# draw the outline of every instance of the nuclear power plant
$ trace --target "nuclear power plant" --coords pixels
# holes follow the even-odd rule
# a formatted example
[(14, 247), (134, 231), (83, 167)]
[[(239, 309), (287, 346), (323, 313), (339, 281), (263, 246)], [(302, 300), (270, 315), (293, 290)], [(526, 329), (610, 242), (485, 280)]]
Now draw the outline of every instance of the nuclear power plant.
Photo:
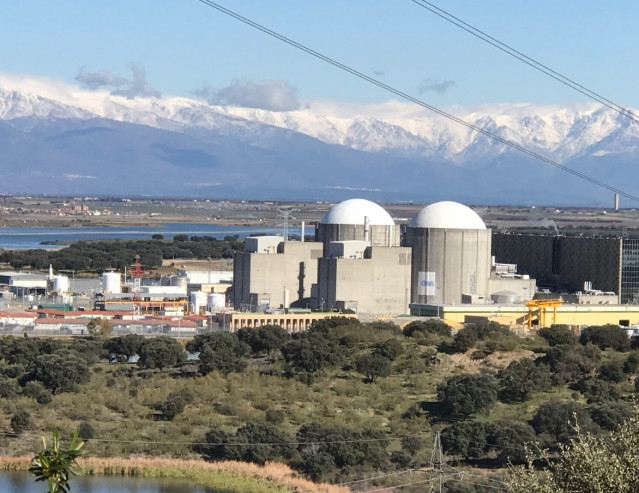
[(296, 308), (347, 311), (363, 314), (395, 316), (409, 313), (412, 305), (479, 305), (493, 302), (492, 296), (522, 301), (532, 298), (536, 292), (535, 280), (516, 272), (515, 266), (498, 264), (491, 258), (491, 231), (473, 210), (461, 204), (447, 201), (432, 204), (424, 208), (406, 225), (398, 225), (384, 208), (368, 200), (352, 199), (334, 205), (315, 227), (315, 242), (291, 242), (279, 236), (246, 238), (245, 252), (236, 254), (234, 265), (233, 305), (237, 310), (262, 311)]

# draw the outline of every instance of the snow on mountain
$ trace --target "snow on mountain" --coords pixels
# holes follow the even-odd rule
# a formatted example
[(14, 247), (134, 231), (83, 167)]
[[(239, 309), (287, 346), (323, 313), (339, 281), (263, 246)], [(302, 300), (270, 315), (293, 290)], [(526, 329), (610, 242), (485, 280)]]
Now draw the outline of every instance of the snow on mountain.
[[(188, 127), (198, 127), (221, 132), (246, 132), (254, 135), (271, 126), (303, 134), (328, 144), (339, 145), (362, 151), (392, 153), (405, 156), (437, 158), (459, 164), (501, 154), (506, 151), (506, 146), (414, 104), (395, 101), (368, 105), (340, 104), (333, 102), (312, 102), (304, 109), (286, 112), (276, 112), (251, 108), (211, 106), (202, 101), (180, 97), (146, 98), (129, 99), (102, 91), (89, 91), (68, 85), (66, 92), (61, 84), (49, 90), (42, 81), (30, 87), (39, 94), (19, 89), (22, 80), (8, 80), (0, 74), (0, 119), (8, 120), (23, 117), (48, 118), (84, 118), (99, 117), (179, 132)], [(458, 118), (561, 162), (585, 153), (615, 153), (615, 149), (599, 148), (598, 143), (612, 145), (613, 140), (605, 140), (628, 119), (598, 104), (590, 103), (565, 107), (522, 104), (514, 105), (489, 105), (472, 108), (454, 108), (447, 110)]]

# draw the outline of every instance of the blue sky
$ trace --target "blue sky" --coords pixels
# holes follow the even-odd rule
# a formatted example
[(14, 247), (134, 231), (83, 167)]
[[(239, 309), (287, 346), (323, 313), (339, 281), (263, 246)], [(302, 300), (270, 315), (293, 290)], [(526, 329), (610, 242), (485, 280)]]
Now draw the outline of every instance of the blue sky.
[[(58, 78), (71, 83), (97, 84), (110, 78), (112, 90), (181, 95), (206, 94), (231, 101), (243, 98), (237, 92), (255, 90), (254, 82), (279, 81), (278, 85), (264, 85), (256, 97), (264, 97), (264, 91), (286, 92), (287, 87), (300, 100), (328, 99), (358, 102), (383, 101), (394, 97), (381, 90), (291, 48), (195, 0), (20, 0), (0, 0), (0, 72)], [(220, 4), (403, 91), (441, 107), (508, 102), (557, 103), (588, 100), (582, 96), (487, 45), (408, 0), (218, 0)], [(434, 3), (485, 32), (618, 103), (639, 107), (639, 95), (636, 91), (639, 69), (635, 54), (638, 49), (636, 22), (639, 17), (639, 2), (624, 0), (605, 3), (588, 0), (439, 0)]]

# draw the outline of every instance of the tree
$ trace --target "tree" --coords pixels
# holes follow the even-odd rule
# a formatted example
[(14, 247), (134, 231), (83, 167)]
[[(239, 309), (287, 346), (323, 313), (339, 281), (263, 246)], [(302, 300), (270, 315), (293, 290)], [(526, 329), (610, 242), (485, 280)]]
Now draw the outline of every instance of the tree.
[(128, 335), (107, 339), (109, 340), (104, 341), (103, 348), (108, 354), (109, 362), (119, 361), (126, 362), (133, 356), (137, 354), (145, 340), (143, 336), (136, 334), (126, 334)]
[(447, 454), (457, 456), (475, 458), (483, 456), (487, 445), (487, 433), (486, 426), (482, 423), (471, 420), (465, 420), (463, 421), (455, 422), (448, 427), (442, 432), (441, 437), (442, 447)]
[[(559, 450), (558, 457), (551, 457), (542, 451), (542, 458), (533, 462), (533, 453), (529, 454), (526, 466), (511, 467), (506, 482), (507, 490), (512, 493), (539, 493), (572, 492), (581, 493), (634, 492), (639, 491), (639, 476), (636, 471), (639, 460), (639, 415), (636, 408), (633, 416), (622, 424), (619, 430), (608, 435), (594, 435), (573, 423), (574, 438), (570, 440), (567, 446)], [(542, 470), (537, 470), (535, 466), (541, 463)]]
[(417, 320), (406, 325), (403, 329), (403, 334), (408, 337), (414, 337), (427, 334), (449, 337), (451, 336), (451, 326), (440, 320), (424, 320), (426, 321)]
[(584, 430), (590, 431), (596, 429), (593, 424), (589, 414), (583, 405), (572, 401), (548, 401), (540, 406), (530, 422), (535, 431), (539, 435), (543, 435), (552, 449), (556, 449), (559, 443), (567, 444), (574, 436), (575, 428), (572, 424), (576, 424)]
[(331, 368), (342, 365), (344, 361), (344, 349), (338, 344), (330, 340), (324, 335), (316, 331), (308, 331), (295, 334), (295, 337), (281, 349), (284, 359), (291, 368), (299, 372), (304, 372), (313, 373), (325, 368)]
[(565, 345), (559, 345), (550, 348), (542, 359), (549, 367), (552, 373), (562, 382), (573, 382), (584, 378), (590, 375), (594, 368), (593, 361), (586, 355), (586, 350), (583, 346)]
[(53, 354), (44, 354), (37, 357), (28, 376), (28, 380), (34, 380), (39, 381), (54, 394), (71, 391), (79, 384), (85, 383), (90, 380), (90, 375), (89, 368), (86, 362), (74, 353), (70, 352), (61, 352)]
[(265, 325), (255, 329), (240, 329), (237, 334), (238, 338), (250, 346), (252, 353), (257, 354), (265, 351), (268, 356), (273, 351), (278, 350), (292, 338), (282, 327), (275, 325)]
[(227, 459), (251, 462), (263, 465), (267, 461), (281, 460), (290, 458), (293, 454), (294, 450), (291, 437), (277, 429), (274, 425), (264, 422), (250, 422), (239, 428), (234, 436), (228, 436), (226, 440), (225, 454)]
[(582, 330), (579, 341), (583, 346), (590, 342), (594, 344), (603, 350), (609, 348), (622, 352), (630, 350), (630, 341), (626, 330), (616, 325), (609, 324), (602, 326), (590, 326)]
[(573, 345), (578, 343), (578, 337), (569, 329), (567, 325), (552, 325), (548, 328), (543, 328), (538, 331), (538, 335), (545, 339), (551, 347), (563, 344)]
[(521, 402), (527, 400), (533, 392), (540, 391), (546, 391), (550, 389), (552, 385), (551, 376), (547, 366), (544, 364), (536, 365), (531, 359), (523, 359), (521, 360), (512, 362), (505, 368), (498, 373), (499, 391), (499, 399), (505, 402)]
[(390, 338), (382, 343), (377, 345), (374, 350), (374, 354), (376, 354), (384, 357), (391, 361), (393, 361), (403, 353), (403, 346), (398, 340), (394, 338)]
[(113, 327), (110, 321), (105, 319), (99, 318), (94, 318), (87, 323), (87, 332), (92, 336), (96, 336), (100, 337), (105, 338), (109, 337), (113, 330)]
[(390, 375), (391, 369), (391, 361), (387, 358), (378, 354), (365, 354), (358, 358), (355, 363), (356, 370), (364, 375), (366, 379), (369, 383), (374, 383), (378, 377), (386, 377)]
[(593, 405), (590, 410), (590, 414), (593, 421), (603, 429), (609, 431), (617, 430), (623, 423), (632, 418), (634, 411), (631, 405), (623, 401), (610, 401), (606, 402), (601, 402)]
[(611, 361), (601, 365), (599, 369), (598, 376), (601, 379), (605, 381), (614, 383), (618, 383), (626, 379), (626, 376), (623, 370), (623, 363), (620, 361)]
[(171, 338), (167, 337), (159, 337), (147, 340), (140, 346), (139, 353), (138, 365), (143, 368), (153, 369), (155, 368), (162, 369), (176, 366), (185, 361), (186, 355), (183, 347), (178, 342)]
[(240, 341), (237, 335), (229, 332), (216, 332), (214, 333), (198, 336), (187, 344), (188, 351), (199, 352), (200, 370), (202, 374), (206, 375), (212, 371), (217, 370), (225, 374), (233, 372), (241, 372), (246, 366), (246, 361), (244, 357), (247, 353), (250, 347), (245, 343)]
[(67, 450), (60, 448), (58, 432), (56, 430), (53, 434), (52, 447), (48, 448), (44, 437), (42, 438), (43, 448), (36, 456), (32, 458), (31, 465), (29, 472), (36, 476), (36, 482), (43, 481), (47, 482), (49, 493), (68, 493), (71, 491), (68, 483), (71, 477), (78, 474), (73, 467), (76, 465), (76, 460), (82, 453), (83, 442), (78, 440), (79, 432), (77, 428)]
[(437, 391), (443, 412), (446, 416), (454, 419), (466, 417), (474, 413), (482, 412), (487, 410), (493, 406), (497, 399), (498, 384), (494, 376), (490, 374), (465, 374), (452, 377), (443, 384), (438, 385)]
[(496, 456), (498, 462), (503, 466), (510, 464), (522, 464), (526, 462), (525, 450), (525, 446), (530, 444), (536, 441), (535, 433), (533, 429), (529, 424), (517, 421), (508, 421), (506, 422), (497, 423), (492, 426), (487, 438), (490, 443), (496, 448), (497, 455)]
[(632, 351), (628, 356), (626, 360), (623, 365), (623, 369), (624, 373), (632, 374), (636, 374), (639, 369), (639, 355), (636, 351)]

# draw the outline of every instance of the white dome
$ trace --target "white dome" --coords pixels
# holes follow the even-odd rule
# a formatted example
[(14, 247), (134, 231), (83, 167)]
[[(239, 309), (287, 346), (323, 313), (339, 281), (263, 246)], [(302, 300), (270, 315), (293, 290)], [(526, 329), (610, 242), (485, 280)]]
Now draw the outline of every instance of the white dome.
[(444, 201), (431, 204), (424, 208), (410, 221), (409, 226), (416, 228), (443, 229), (486, 229), (485, 224), (478, 214), (468, 207), (459, 203), (450, 201)]
[(385, 209), (373, 202), (363, 199), (349, 199), (333, 206), (324, 216), (320, 223), (324, 224), (364, 225), (365, 219), (367, 217), (370, 225), (393, 225), (395, 224), (392, 218)]

